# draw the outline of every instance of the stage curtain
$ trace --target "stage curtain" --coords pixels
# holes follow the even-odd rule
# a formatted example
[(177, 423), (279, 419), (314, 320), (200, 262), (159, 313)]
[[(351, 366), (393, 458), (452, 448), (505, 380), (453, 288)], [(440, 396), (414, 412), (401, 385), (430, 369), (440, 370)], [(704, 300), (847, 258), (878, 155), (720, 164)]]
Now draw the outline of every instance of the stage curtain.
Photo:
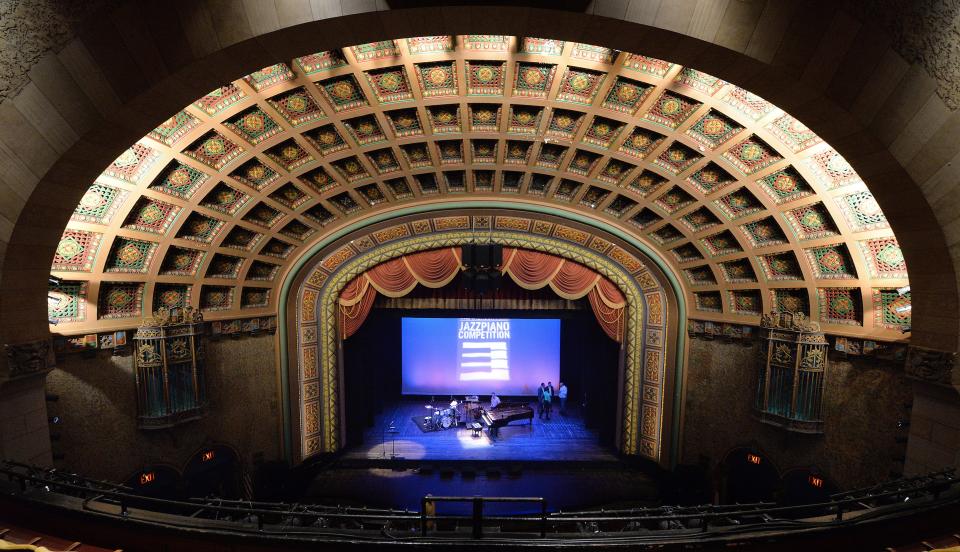
[(600, 277), (596, 285), (597, 291), (599, 295), (608, 306), (612, 308), (622, 308), (626, 306), (626, 300), (620, 289), (606, 278)]
[(560, 269), (565, 261), (561, 258), (540, 252), (520, 249), (504, 248), (504, 255), (505, 261), (501, 271), (510, 275), (519, 286), (528, 289), (539, 289), (548, 284), (550, 280)]
[(592, 290), (601, 277), (590, 268), (575, 262), (564, 260), (559, 269), (551, 279), (549, 285), (557, 295), (565, 299), (575, 300), (581, 298)]
[[(607, 335), (618, 343), (622, 343), (625, 327), (625, 301), (619, 290), (610, 282), (602, 277), (588, 294), (588, 300), (599, 324)], [(619, 306), (615, 306), (618, 302), (608, 296), (609, 290), (604, 290), (605, 284), (610, 286), (615, 293), (620, 299)]]
[(402, 257), (404, 264), (419, 283), (429, 288), (439, 288), (443, 287), (453, 280), (460, 271), (461, 265), (459, 251), (453, 248), (432, 250), (415, 253)]
[(619, 343), (623, 340), (625, 321), (625, 298), (617, 286), (591, 269), (581, 264), (544, 253), (520, 249), (504, 248), (503, 272), (509, 275), (521, 287), (528, 289), (538, 289), (547, 285), (562, 298), (573, 300), (587, 296), (597, 320), (607, 335)]
[[(522, 288), (534, 291), (548, 285), (561, 298), (571, 300), (587, 297), (598, 322), (608, 336), (618, 342), (622, 342), (624, 333), (626, 300), (619, 288), (609, 280), (584, 265), (542, 252), (504, 247), (501, 270)], [(415, 253), (387, 261), (370, 269), (350, 282), (341, 292), (339, 300), (339, 314), (342, 340), (348, 338), (361, 326), (371, 309), (378, 293), (393, 298), (405, 296), (419, 284), (436, 289), (441, 288), (451, 282), (461, 270), (461, 253), (457, 247)]]
[(389, 297), (401, 297), (410, 292), (417, 284), (417, 280), (404, 262), (403, 256), (385, 262), (375, 266), (366, 272), (372, 286), (379, 292)]
[(366, 274), (362, 274), (347, 284), (341, 292), (339, 299), (339, 324), (341, 339), (346, 339), (355, 333), (363, 323), (370, 312), (376, 298), (377, 293)]

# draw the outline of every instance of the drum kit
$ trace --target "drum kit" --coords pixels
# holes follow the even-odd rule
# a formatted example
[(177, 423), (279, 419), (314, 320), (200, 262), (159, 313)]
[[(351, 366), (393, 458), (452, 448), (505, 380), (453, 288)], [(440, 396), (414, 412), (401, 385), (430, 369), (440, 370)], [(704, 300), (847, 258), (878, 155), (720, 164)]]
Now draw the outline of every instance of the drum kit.
[(431, 404), (425, 405), (425, 408), (432, 411), (429, 415), (425, 416), (423, 420), (425, 428), (429, 431), (445, 430), (459, 425), (461, 417), (458, 407), (458, 401), (453, 400), (449, 403), (449, 407), (437, 407)]

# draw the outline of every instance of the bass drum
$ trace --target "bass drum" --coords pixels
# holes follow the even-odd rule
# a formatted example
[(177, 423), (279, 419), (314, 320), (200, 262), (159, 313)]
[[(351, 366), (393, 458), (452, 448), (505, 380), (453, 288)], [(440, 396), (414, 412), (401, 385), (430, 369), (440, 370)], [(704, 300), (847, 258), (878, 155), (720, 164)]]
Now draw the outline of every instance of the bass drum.
[(454, 424), (454, 418), (451, 414), (446, 414), (441, 417), (440, 426), (444, 429), (450, 429)]

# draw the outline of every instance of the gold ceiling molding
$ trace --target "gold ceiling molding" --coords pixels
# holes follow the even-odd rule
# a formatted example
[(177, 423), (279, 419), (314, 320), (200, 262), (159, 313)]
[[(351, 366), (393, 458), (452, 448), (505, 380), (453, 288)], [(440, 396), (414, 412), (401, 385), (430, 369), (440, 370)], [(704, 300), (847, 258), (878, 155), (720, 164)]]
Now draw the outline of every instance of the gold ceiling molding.
[(50, 289), (50, 315), (59, 333), (83, 333), (127, 327), (161, 305), (191, 305), (211, 319), (274, 314), (280, 282), (293, 260), (318, 240), (347, 225), (399, 206), (477, 198), (538, 203), (608, 221), (657, 250), (683, 282), (692, 318), (756, 324), (761, 313), (776, 308), (805, 311), (832, 334), (900, 340), (900, 327), (909, 324), (909, 295), (895, 292), (909, 283), (900, 247), (868, 188), (841, 156), (793, 117), (751, 93), (709, 75), (665, 61), (581, 43), (490, 35), (401, 38), (311, 54), (259, 70), (204, 96), (158, 126), (104, 170), (76, 208), (57, 249), (51, 273), (62, 281)]

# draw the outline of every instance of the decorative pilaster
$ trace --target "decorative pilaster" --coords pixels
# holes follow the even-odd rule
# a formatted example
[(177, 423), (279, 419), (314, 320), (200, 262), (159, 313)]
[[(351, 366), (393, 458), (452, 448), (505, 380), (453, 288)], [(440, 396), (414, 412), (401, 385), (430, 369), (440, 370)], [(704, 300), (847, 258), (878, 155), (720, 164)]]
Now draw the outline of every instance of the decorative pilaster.
[(941, 351), (914, 346), (910, 346), (905, 364), (905, 371), (907, 376), (913, 379), (940, 386), (955, 387), (960, 383), (960, 375), (954, 376), (956, 364), (957, 353)]
[(45, 376), (56, 366), (51, 340), (45, 339), (28, 343), (4, 345), (5, 362), (0, 365), (0, 456), (5, 459), (38, 465), (52, 465), (51, 446), (46, 403)]

